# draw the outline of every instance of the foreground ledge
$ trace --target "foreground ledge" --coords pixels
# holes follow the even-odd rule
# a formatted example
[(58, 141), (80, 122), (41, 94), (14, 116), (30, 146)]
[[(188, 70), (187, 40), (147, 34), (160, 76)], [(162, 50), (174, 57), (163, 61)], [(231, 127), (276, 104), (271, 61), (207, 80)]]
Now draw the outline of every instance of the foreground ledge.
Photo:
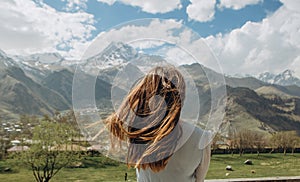
[(232, 182), (274, 182), (272, 181), (279, 182), (300, 182), (300, 176), (295, 176), (291, 177), (271, 177), (253, 178), (245, 178), (227, 179), (217, 179), (205, 180), (205, 182), (227, 182), (225, 181)]

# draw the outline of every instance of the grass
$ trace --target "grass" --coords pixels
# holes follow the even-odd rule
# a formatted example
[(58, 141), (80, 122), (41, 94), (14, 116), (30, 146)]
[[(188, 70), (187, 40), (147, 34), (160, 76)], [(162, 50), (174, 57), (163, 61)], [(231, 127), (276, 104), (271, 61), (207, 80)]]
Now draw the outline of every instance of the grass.
[[(128, 179), (130, 179), (130, 181), (136, 181), (135, 172), (134, 170), (130, 170), (128, 171), (126, 166), (121, 166), (123, 167), (116, 167), (98, 168), (100, 169), (92, 168), (88, 168), (64, 169), (57, 174), (51, 181), (55, 182), (117, 182), (124, 181), (124, 178), (125, 172), (128, 172)], [(32, 174), (30, 170), (24, 169), (22, 169), (17, 173), (0, 174), (0, 181), (11, 182), (35, 182), (35, 181)]]
[[(300, 153), (293, 155), (288, 154), (285, 156), (282, 154), (261, 154), (258, 156), (255, 154), (247, 154), (240, 156), (237, 154), (233, 155), (214, 155), (212, 158), (209, 170), (207, 176), (208, 179), (215, 179), (238, 178), (245, 178), (266, 177), (289, 176), (298, 176), (300, 173)], [(253, 165), (245, 165), (244, 161), (248, 159), (252, 160)], [(226, 171), (225, 169), (227, 165), (232, 166), (233, 171)], [(226, 173), (229, 173), (227, 177)]]
[[(108, 158), (102, 156), (100, 157), (86, 157), (82, 162), (82, 168), (65, 168), (60, 171), (57, 175), (55, 175), (51, 181), (56, 182), (54, 181), (61, 182), (80, 182), (84, 181), (91, 182), (115, 182), (124, 181), (124, 177), (126, 172), (128, 175), (128, 179), (131, 181), (136, 181), (135, 173), (135, 169), (128, 169), (126, 165), (112, 160)], [(0, 174), (0, 181), (11, 182), (16, 182), (20, 181), (25, 182), (33, 182), (35, 181), (33, 176), (32, 171), (26, 168), (17, 166), (16, 163), (10, 160), (0, 161), (0, 171), (2, 171)], [(10, 172), (3, 172), (3, 169), (8, 167), (13, 170)]]
[[(221, 155), (213, 155), (212, 158), (209, 171), (207, 175), (207, 179), (247, 178), (262, 177), (287, 176), (296, 176), (300, 174), (300, 154), (296, 154), (293, 156), (289, 154), (285, 156), (282, 154), (261, 154), (258, 156), (255, 154), (246, 154), (240, 157), (238, 154), (233, 155), (225, 154)], [(135, 173), (135, 169), (129, 169), (123, 164), (117, 162), (113, 162), (102, 157), (94, 157), (92, 158), (87, 158), (83, 162), (85, 168), (66, 168), (61, 171), (53, 178), (52, 182), (115, 182), (124, 181), (124, 176), (127, 171), (128, 174), (128, 179), (131, 181), (136, 181)], [(30, 170), (19, 167), (12, 167), (12, 172), (0, 173), (0, 181), (13, 182), (34, 182), (33, 176)], [(8, 161), (0, 161), (0, 168), (9, 167), (13, 164)], [(253, 165), (245, 165), (243, 162), (247, 159), (253, 160)], [(227, 165), (231, 165), (234, 171), (226, 171), (225, 168)], [(229, 173), (228, 177), (225, 173)], [(255, 172), (251, 173), (253, 169)]]

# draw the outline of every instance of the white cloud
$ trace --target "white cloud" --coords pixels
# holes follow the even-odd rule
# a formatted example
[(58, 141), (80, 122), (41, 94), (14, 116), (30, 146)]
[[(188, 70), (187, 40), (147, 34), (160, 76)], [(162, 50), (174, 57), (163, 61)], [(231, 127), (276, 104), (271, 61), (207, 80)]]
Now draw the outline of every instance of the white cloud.
[(243, 8), (247, 6), (248, 5), (258, 4), (258, 3), (263, 1), (261, 0), (220, 0), (220, 3), (218, 5), (219, 8), (230, 8), (236, 10), (242, 9)]
[(258, 23), (252, 22), (248, 22), (240, 28), (236, 29), (225, 35), (219, 34), (215, 36), (210, 36), (205, 39), (207, 43), (211, 46), (214, 51), (219, 58), (224, 71), (228, 74), (243, 73), (258, 74), (267, 71), (277, 73), (289, 68), (298, 72), (300, 70), (294, 70), (300, 67), (300, 63), (299, 59), (300, 53), (300, 12), (296, 7), (300, 7), (300, 2), (283, 0), (283, 6), (279, 8), (276, 12)]
[(182, 8), (182, 6), (180, 0), (148, 0), (150, 1), (134, 0), (97, 0), (97, 1), (109, 4), (109, 5), (113, 5), (115, 2), (119, 2), (123, 3), (127, 5), (133, 6), (140, 7), (142, 11), (154, 14), (159, 13), (165, 13), (173, 11), (173, 10)]
[(299, 11), (300, 1), (290, 0), (280, 0), (285, 6), (287, 9), (294, 11)]
[(215, 8), (216, 0), (190, 0), (191, 4), (188, 5), (186, 11), (187, 15), (188, 13), (189, 18), (200, 22), (205, 22), (213, 20), (215, 12)]
[(91, 38), (91, 32), (95, 29), (94, 25), (93, 15), (83, 12), (70, 13), (68, 12), (60, 12), (42, 2), (38, 4), (30, 0), (13, 0), (11, 1), (0, 1), (0, 21), (5, 23), (0, 24), (0, 49), (2, 49), (8, 53), (13, 54), (26, 54), (38, 52), (57, 52), (57, 47), (63, 48), (66, 47), (72, 48), (68, 51), (60, 51), (63, 55), (80, 56), (82, 50), (75, 49), (87, 44), (89, 38)]
[(164, 50), (166, 55), (165, 54), (166, 59), (170, 62), (174, 62), (178, 64), (190, 64), (195, 63), (195, 61), (194, 57), (187, 52), (182, 49), (178, 47), (176, 47), (167, 49)]
[(87, 7), (86, 3), (87, 3), (88, 0), (62, 0), (62, 2), (67, 2), (65, 9), (68, 11), (77, 11), (82, 9), (86, 9)]
[(261, 0), (222, 0), (217, 4), (217, 0), (190, 0), (191, 3), (187, 6), (186, 12), (188, 15), (190, 19), (195, 20), (201, 22), (206, 22), (210, 21), (214, 19), (215, 11), (216, 11), (215, 6), (219, 8), (230, 8), (236, 10), (242, 9), (248, 5), (258, 4), (258, 3), (263, 1)]
[(105, 3), (109, 5), (113, 5), (117, 0), (96, 0), (99, 2)]
[(138, 40), (130, 42), (130, 46), (133, 46), (131, 47), (138, 49), (136, 48), (141, 49), (148, 49), (153, 48), (164, 45), (165, 43), (165, 42), (158, 40), (148, 39), (150, 40), (145, 39), (142, 39)]

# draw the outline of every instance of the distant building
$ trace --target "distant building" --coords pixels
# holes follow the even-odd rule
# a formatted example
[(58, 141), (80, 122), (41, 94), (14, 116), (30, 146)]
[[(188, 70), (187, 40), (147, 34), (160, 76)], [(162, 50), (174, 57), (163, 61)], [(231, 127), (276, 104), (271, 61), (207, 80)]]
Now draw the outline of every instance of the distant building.
[(66, 151), (85, 151), (88, 150), (84, 147), (77, 145), (73, 144), (71, 145), (67, 145), (63, 144), (65, 145), (55, 146), (51, 147), (51, 150)]
[(13, 140), (11, 141), (12, 145), (14, 145), (15, 146), (20, 144), (21, 142), (18, 140)]
[(89, 147), (86, 149), (89, 151), (98, 151), (103, 150), (103, 147), (100, 145), (93, 145)]
[(27, 146), (14, 146), (10, 148), (6, 151), (9, 152), (19, 152), (28, 150), (30, 148)]

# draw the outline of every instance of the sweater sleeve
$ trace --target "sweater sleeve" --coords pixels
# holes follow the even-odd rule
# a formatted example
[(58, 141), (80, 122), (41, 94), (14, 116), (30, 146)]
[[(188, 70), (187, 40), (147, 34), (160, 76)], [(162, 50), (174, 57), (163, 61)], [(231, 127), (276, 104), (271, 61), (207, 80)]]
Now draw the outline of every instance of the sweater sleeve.
[(196, 182), (203, 182), (204, 180), (209, 167), (211, 155), (211, 147), (209, 144), (207, 147), (203, 149), (202, 156), (202, 160), (198, 167), (197, 168), (195, 172)]

